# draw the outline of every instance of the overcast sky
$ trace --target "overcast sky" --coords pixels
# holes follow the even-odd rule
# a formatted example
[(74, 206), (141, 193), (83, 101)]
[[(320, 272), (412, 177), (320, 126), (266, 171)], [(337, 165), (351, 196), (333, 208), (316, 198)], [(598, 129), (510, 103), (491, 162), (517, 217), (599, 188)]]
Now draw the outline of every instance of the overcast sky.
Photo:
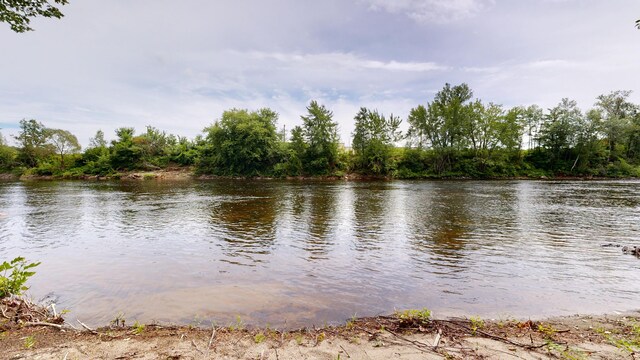
[(270, 107), (280, 114), (279, 126), (297, 126), (308, 102), (314, 98), (335, 112), (343, 142), (349, 143), (355, 114), (361, 105), (404, 117), (412, 107), (429, 102), (444, 83), (468, 83), (478, 98), (508, 106), (538, 104), (547, 109), (566, 97), (577, 100), (583, 110), (592, 106), (597, 95), (616, 90), (633, 90), (632, 100), (640, 104), (640, 30), (634, 29), (634, 21), (640, 17), (640, 0), (351, 0), (245, 0), (223, 1), (187, 0), (70, 0), (72, 4), (62, 7), (66, 16), (62, 20), (40, 19), (33, 22), (36, 32), (14, 34), (5, 23), (0, 23), (0, 126), (7, 139), (17, 132), (19, 120), (35, 118), (49, 127), (71, 130), (84, 146), (97, 129), (105, 130), (107, 139), (112, 139), (116, 128), (127, 126), (142, 132), (147, 125), (192, 138), (217, 119), (225, 109)]

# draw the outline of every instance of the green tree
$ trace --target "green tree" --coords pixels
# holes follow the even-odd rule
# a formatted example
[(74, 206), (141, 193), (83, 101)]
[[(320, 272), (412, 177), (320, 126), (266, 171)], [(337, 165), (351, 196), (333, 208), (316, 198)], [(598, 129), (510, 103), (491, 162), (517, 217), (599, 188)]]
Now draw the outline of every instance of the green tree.
[(606, 95), (599, 95), (595, 104), (596, 113), (592, 115), (600, 124), (602, 132), (607, 142), (608, 147), (609, 161), (611, 161), (618, 156), (623, 155), (626, 149), (622, 148), (617, 152), (618, 144), (622, 147), (627, 143), (625, 138), (629, 133), (629, 128), (631, 127), (633, 118), (638, 111), (638, 107), (627, 100), (632, 91), (614, 91)]
[(112, 141), (110, 161), (113, 169), (120, 170), (131, 170), (140, 168), (142, 166), (143, 154), (143, 150), (139, 145), (134, 142), (134, 138), (135, 130), (132, 128), (124, 127), (116, 130), (117, 139)]
[(102, 130), (97, 130), (97, 131), (94, 137), (90, 138), (89, 143), (89, 147), (92, 148), (102, 148), (107, 146), (107, 141), (105, 140), (104, 133)]
[(70, 154), (76, 153), (80, 151), (81, 147), (75, 135), (71, 134), (69, 131), (58, 129), (50, 129), (49, 132), (49, 140), (56, 150), (56, 152), (60, 157), (60, 170), (65, 170), (65, 155)]
[(60, 19), (64, 16), (58, 6), (68, 4), (68, 0), (55, 0), (51, 1), (45, 0), (0, 0), (0, 22), (7, 22), (14, 32), (21, 33), (34, 30), (30, 26), (31, 18), (38, 17), (56, 18)]
[(376, 110), (372, 111), (366, 108), (362, 107), (355, 117), (355, 128), (353, 134), (352, 146), (355, 153), (356, 168), (362, 171), (369, 172), (377, 175), (390, 173), (395, 167), (391, 156), (391, 152), (394, 146), (394, 142), (399, 140), (401, 135), (398, 129), (401, 123), (401, 118), (392, 115), (387, 118)]
[(11, 170), (15, 165), (16, 151), (11, 147), (7, 145), (4, 137), (0, 132), (0, 171), (4, 171)]
[(532, 105), (527, 107), (521, 112), (521, 116), (528, 144), (527, 148), (532, 149), (537, 148), (538, 144), (537, 140), (539, 131), (544, 118), (544, 112), (538, 105)]
[(575, 101), (564, 98), (557, 106), (549, 110), (549, 113), (542, 124), (538, 139), (547, 157), (547, 165), (550, 170), (568, 170), (567, 161), (571, 160), (573, 147), (577, 145), (579, 138), (578, 134), (582, 126), (584, 126), (584, 118)]
[(276, 123), (279, 115), (270, 109), (266, 108), (255, 111), (233, 109), (224, 112), (221, 119), (205, 130), (207, 137), (197, 165), (199, 172), (220, 175), (256, 176), (269, 174), (278, 160), (278, 152), (279, 137), (276, 131)]
[(19, 149), (18, 156), (18, 161), (28, 167), (36, 167), (38, 163), (50, 155), (54, 151), (48, 142), (50, 135), (50, 131), (41, 123), (33, 119), (28, 120), (24, 119), (20, 121), (20, 126), (21, 130), (18, 135), (14, 137), (18, 144)]
[(338, 156), (338, 134), (337, 130), (338, 124), (332, 120), (333, 116), (332, 112), (326, 109), (324, 105), (319, 105), (316, 101), (312, 101), (307, 108), (308, 114), (300, 117), (303, 121), (303, 135), (306, 141), (307, 146), (304, 153), (304, 166), (310, 174), (327, 174), (332, 173), (335, 169)]

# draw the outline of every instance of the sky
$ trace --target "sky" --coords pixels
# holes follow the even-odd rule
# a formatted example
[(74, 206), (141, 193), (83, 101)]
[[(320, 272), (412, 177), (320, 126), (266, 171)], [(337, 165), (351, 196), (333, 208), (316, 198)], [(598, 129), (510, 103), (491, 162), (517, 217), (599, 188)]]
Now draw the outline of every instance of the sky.
[(18, 132), (20, 119), (37, 119), (48, 127), (70, 130), (84, 146), (99, 128), (105, 132), (107, 140), (115, 138), (115, 128), (132, 127), (143, 133), (147, 125), (192, 139), (230, 108), (271, 108), (280, 114), (278, 125), (287, 129), (300, 124), (310, 100), (316, 100), (333, 111), (343, 143), (349, 145), (356, 112), (363, 106), (403, 118), (417, 105), (429, 103), (445, 83), (468, 83), (477, 98), (509, 107), (536, 104), (548, 109), (565, 97), (576, 100), (583, 111), (592, 107), (597, 96), (616, 90), (632, 90), (631, 101), (640, 104), (640, 32), (633, 24), (640, 16), (640, 0), (629, 0), (265, 0), (206, 1), (202, 0), (70, 0), (61, 19), (35, 19), (32, 24), (36, 31), (20, 34), (11, 32), (8, 25), (0, 22), (0, 131), (8, 141)]

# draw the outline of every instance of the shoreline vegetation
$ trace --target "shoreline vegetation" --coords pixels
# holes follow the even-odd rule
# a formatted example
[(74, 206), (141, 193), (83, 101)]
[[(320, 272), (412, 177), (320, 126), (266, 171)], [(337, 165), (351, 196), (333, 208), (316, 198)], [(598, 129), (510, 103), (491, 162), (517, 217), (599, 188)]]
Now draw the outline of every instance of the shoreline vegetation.
[(236, 323), (225, 326), (174, 325), (129, 323), (120, 314), (107, 326), (93, 329), (78, 320), (78, 324), (65, 323), (62, 315), (56, 312), (55, 306), (36, 305), (22, 297), (12, 296), (1, 300), (0, 345), (3, 349), (0, 359), (20, 359), (24, 358), (55, 359), (102, 358), (119, 359), (283, 359), (476, 359), (604, 359), (633, 358), (640, 349), (640, 311), (611, 315), (558, 317), (539, 320), (507, 318), (501, 319), (483, 319), (478, 317), (435, 319), (427, 309), (398, 311), (392, 315), (346, 319), (343, 325), (284, 330), (261, 327), (247, 327), (239, 317)]
[(633, 178), (640, 177), (640, 106), (629, 101), (630, 91), (616, 91), (598, 96), (592, 108), (584, 114), (575, 101), (564, 98), (553, 108), (545, 110), (536, 105), (509, 108), (475, 99), (472, 91), (466, 84), (454, 85), (446, 84), (431, 101), (411, 109), (405, 119), (363, 107), (354, 116), (355, 127), (348, 142), (352, 146), (345, 146), (338, 134), (338, 123), (329, 109), (313, 100), (300, 118), (302, 124), (289, 130), (278, 128), (278, 114), (269, 108), (255, 110), (230, 109), (193, 140), (170, 134), (149, 125), (140, 135), (131, 127), (117, 128), (114, 140), (106, 141), (104, 131), (98, 130), (84, 151), (71, 131), (51, 128), (34, 119), (20, 121), (20, 130), (11, 145), (0, 135), (0, 178), (51, 179), (112, 179), (161, 178), (164, 173), (193, 173), (196, 178), (221, 177), (242, 178), (323, 179), (390, 179)]

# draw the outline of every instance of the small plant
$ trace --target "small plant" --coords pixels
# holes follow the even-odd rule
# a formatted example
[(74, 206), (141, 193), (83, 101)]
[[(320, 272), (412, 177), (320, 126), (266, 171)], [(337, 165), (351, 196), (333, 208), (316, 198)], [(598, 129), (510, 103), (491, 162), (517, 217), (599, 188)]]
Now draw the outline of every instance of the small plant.
[(124, 316), (124, 313), (120, 312), (116, 315), (116, 316), (111, 322), (112, 325), (116, 327), (124, 327), (125, 325), (126, 320)]
[(235, 324), (230, 326), (230, 330), (237, 330), (239, 331), (244, 329), (244, 323), (240, 316), (238, 315), (237, 314)]
[(145, 325), (140, 323), (137, 321), (135, 321), (132, 327), (133, 328), (132, 332), (134, 333), (132, 334), (138, 335), (145, 331)]
[(254, 337), (254, 342), (257, 344), (259, 344), (265, 341), (266, 339), (266, 335), (261, 332), (259, 333), (257, 333)]
[(485, 325), (484, 321), (479, 317), (471, 317), (470, 319), (472, 334), (473, 335), (475, 336), (477, 331), (483, 329)]
[(547, 337), (552, 337), (557, 331), (552, 325), (548, 324), (540, 323), (537, 327), (538, 332), (544, 333), (543, 334)]
[(31, 349), (35, 344), (35, 338), (32, 336), (27, 336), (24, 340), (24, 347), (27, 349)]
[(400, 312), (396, 312), (396, 316), (402, 323), (406, 325), (410, 325), (416, 323), (421, 324), (426, 323), (430, 320), (431, 316), (431, 311), (425, 308), (421, 309), (423, 310), (418, 310), (414, 309), (406, 310)]
[(0, 266), (0, 298), (8, 297), (12, 295), (20, 295), (29, 288), (24, 285), (30, 276), (32, 276), (36, 273), (28, 270), (38, 266), (40, 262), (27, 263), (24, 257), (17, 257), (10, 262), (3, 262)]
[(295, 338), (296, 343), (298, 346), (302, 345), (304, 338), (302, 334), (303, 333), (298, 333)]
[(316, 345), (320, 344), (321, 343), (325, 340), (326, 336), (327, 335), (323, 332), (317, 334), (316, 339)]

